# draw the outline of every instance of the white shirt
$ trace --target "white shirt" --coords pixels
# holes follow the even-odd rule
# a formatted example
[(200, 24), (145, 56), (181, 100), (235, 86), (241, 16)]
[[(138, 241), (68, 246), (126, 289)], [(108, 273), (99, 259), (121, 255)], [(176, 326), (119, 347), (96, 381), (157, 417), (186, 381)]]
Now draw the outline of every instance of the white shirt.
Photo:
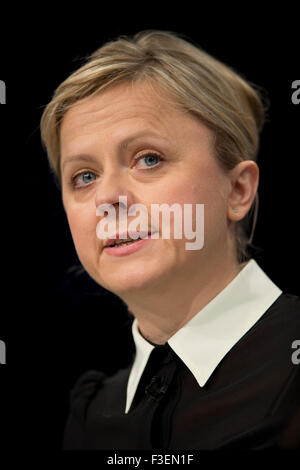
[[(181, 359), (193, 374), (200, 387), (203, 387), (215, 369), (229, 351), (241, 338), (251, 328), (276, 300), (282, 292), (261, 269), (255, 260), (251, 259), (228, 285), (214, 298), (168, 340), (168, 344)], [(154, 346), (145, 339), (139, 332), (136, 317), (132, 325), (132, 333), (136, 348), (136, 354), (128, 381), (125, 413), (128, 413), (141, 377)]]

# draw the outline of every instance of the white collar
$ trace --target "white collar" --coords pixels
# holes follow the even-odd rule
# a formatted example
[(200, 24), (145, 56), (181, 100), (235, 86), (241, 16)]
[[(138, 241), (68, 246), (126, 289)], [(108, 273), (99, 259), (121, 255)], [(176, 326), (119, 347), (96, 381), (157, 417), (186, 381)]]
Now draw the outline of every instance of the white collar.
[[(228, 285), (199, 312), (168, 340), (169, 345), (191, 371), (201, 388), (203, 387), (215, 369), (228, 352), (259, 319), (278, 298), (282, 292), (261, 269), (254, 259), (251, 259)], [(137, 319), (135, 318), (132, 325), (132, 333), (136, 348), (136, 353), (127, 386), (126, 414), (129, 410), (132, 402), (140, 379), (145, 368), (151, 352), (154, 346), (145, 339), (139, 332)]]

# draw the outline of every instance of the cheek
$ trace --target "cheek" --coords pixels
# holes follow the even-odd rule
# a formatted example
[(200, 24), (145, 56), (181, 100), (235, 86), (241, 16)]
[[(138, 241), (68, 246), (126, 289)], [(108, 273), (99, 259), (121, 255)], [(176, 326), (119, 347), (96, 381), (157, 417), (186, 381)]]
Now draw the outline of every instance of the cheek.
[(227, 229), (226, 218), (227, 209), (226, 200), (226, 193), (227, 189), (226, 182), (221, 176), (213, 171), (210, 171), (206, 168), (203, 172), (197, 171), (183, 177), (172, 184), (165, 186), (159, 194), (160, 203), (165, 202), (169, 204), (179, 203), (182, 207), (182, 213), (184, 209), (183, 204), (192, 204), (192, 231), (198, 230), (201, 223), (199, 218), (196, 223), (196, 204), (204, 204), (204, 235), (205, 243), (216, 239), (223, 238)]
[(203, 180), (202, 182), (200, 178), (194, 182), (192, 179), (182, 180), (178, 183), (163, 187), (161, 191), (159, 191), (158, 196), (154, 202), (171, 204), (177, 203), (182, 205), (185, 204), (205, 204), (205, 208), (216, 206), (217, 199), (220, 199), (220, 196), (216, 190), (216, 185), (213, 185), (207, 181)]
[(96, 231), (96, 220), (95, 211), (93, 212), (86, 207), (81, 207), (75, 206), (73, 207), (69, 207), (66, 212), (70, 229), (75, 247), (77, 252), (80, 259), (82, 259), (93, 249)]

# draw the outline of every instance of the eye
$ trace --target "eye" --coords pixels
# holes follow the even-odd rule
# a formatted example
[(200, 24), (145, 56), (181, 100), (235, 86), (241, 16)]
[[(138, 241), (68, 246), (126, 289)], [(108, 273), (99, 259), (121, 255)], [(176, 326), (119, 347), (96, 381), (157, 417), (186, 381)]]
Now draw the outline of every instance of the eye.
[(94, 173), (90, 171), (84, 171), (76, 175), (71, 178), (71, 183), (73, 187), (77, 189), (82, 187), (86, 186), (93, 181), (96, 177), (95, 173)]
[(160, 156), (160, 155), (153, 153), (148, 153), (145, 155), (141, 156), (137, 158), (136, 159), (137, 165), (140, 161), (144, 161), (145, 165), (142, 165), (142, 168), (145, 169), (150, 168), (148, 169), (156, 168), (158, 165), (162, 160), (162, 159)]

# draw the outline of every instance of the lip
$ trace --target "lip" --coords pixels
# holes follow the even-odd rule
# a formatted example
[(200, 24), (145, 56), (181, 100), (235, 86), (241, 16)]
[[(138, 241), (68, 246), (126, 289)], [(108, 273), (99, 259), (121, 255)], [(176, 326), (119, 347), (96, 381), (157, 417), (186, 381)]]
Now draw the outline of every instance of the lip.
[[(134, 242), (129, 245), (121, 246), (117, 247), (117, 246), (112, 247), (106, 246), (111, 243), (112, 239), (108, 239), (103, 249), (104, 252), (109, 255), (118, 257), (123, 256), (125, 256), (135, 252), (142, 248), (143, 246), (151, 241), (151, 235), (152, 235), (158, 232), (154, 232), (151, 234), (151, 232), (142, 232), (140, 236), (145, 235), (145, 238), (142, 239)], [(123, 238), (125, 239), (129, 237), (127, 235), (123, 237), (119, 237), (117, 233), (116, 238), (112, 240)], [(147, 239), (146, 236), (147, 234)]]
[[(131, 238), (128, 233), (129, 232), (123, 232), (120, 234), (117, 232), (114, 237), (115, 238), (108, 238), (105, 242), (104, 247), (106, 247), (111, 244), (116, 240), (120, 240), (121, 239), (125, 240), (129, 238)], [(132, 235), (137, 235), (137, 238), (148, 238), (150, 234), (151, 237), (151, 231), (149, 232), (142, 231), (140, 232), (133, 232)]]

